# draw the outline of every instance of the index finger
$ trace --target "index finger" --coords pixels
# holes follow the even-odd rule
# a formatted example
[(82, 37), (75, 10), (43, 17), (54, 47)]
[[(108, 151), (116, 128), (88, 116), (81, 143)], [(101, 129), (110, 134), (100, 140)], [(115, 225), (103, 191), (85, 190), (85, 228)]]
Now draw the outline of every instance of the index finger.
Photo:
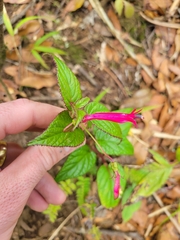
[(11, 134), (16, 134), (32, 127), (35, 128), (46, 129), (49, 124), (58, 114), (58, 113), (62, 111), (62, 109), (58, 107), (43, 103), (34, 102), (27, 99), (19, 99), (9, 102), (0, 104), (0, 139), (3, 139), (6, 135)]

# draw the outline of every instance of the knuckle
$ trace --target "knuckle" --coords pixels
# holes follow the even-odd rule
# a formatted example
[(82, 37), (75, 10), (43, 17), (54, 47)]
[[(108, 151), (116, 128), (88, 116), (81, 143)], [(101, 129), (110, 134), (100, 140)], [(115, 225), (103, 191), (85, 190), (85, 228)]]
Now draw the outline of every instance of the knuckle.
[(42, 164), (45, 171), (47, 171), (51, 169), (60, 159), (60, 152), (59, 148), (56, 148), (44, 146), (37, 146), (37, 153), (39, 157), (38, 157)]

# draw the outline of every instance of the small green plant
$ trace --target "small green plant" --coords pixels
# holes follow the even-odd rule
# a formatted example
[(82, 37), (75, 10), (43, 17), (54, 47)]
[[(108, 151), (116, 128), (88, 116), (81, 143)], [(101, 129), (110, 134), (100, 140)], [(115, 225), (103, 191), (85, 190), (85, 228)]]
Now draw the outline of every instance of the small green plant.
[(127, 18), (132, 18), (134, 14), (134, 10), (135, 12), (133, 4), (129, 3), (128, 1), (122, 0), (116, 0), (114, 4), (115, 9), (119, 16), (121, 16), (124, 12), (124, 16)]
[[(96, 98), (94, 102), (87, 97), (82, 97), (79, 81), (63, 61), (56, 57), (53, 58), (57, 66), (57, 76), (61, 94), (65, 104), (66, 109), (58, 114), (49, 126), (40, 136), (29, 142), (29, 146), (35, 145), (39, 145), (59, 147), (72, 147), (79, 146), (79, 148), (69, 155), (66, 161), (57, 175), (55, 179), (57, 182), (68, 181), (71, 179), (77, 179), (73, 191), (76, 191), (77, 200), (81, 209), (83, 209), (83, 214), (87, 214), (87, 207), (92, 210), (94, 207), (85, 200), (90, 188), (92, 176), (96, 179), (99, 198), (102, 205), (107, 208), (112, 208), (117, 206), (121, 200), (123, 221), (128, 221), (132, 215), (141, 205), (140, 201), (142, 197), (147, 197), (151, 195), (165, 184), (174, 166), (165, 159), (154, 151), (149, 150), (154, 159), (151, 163), (144, 166), (140, 169), (134, 169), (126, 166), (122, 166), (116, 160), (116, 156), (127, 155), (132, 155), (134, 150), (132, 145), (128, 139), (128, 135), (132, 124), (136, 126), (136, 118), (142, 119), (141, 110), (124, 109), (112, 112), (99, 102), (101, 98)], [(84, 142), (87, 138), (87, 143)]]
[[(44, 35), (35, 41), (31, 46), (30, 50), (32, 54), (44, 68), (49, 69), (48, 65), (46, 64), (44, 60), (39, 53), (53, 54), (57, 53), (56, 54), (64, 55), (66, 54), (64, 51), (57, 48), (46, 46), (42, 44), (49, 38), (59, 34), (57, 31), (53, 31)], [(13, 27), (11, 23), (10, 19), (8, 15), (5, 7), (4, 6), (3, 14), (3, 18), (5, 26), (9, 34), (14, 38), (16, 34), (18, 34), (18, 30), (26, 23), (32, 20), (38, 19), (42, 19), (42, 17), (37, 16), (33, 16), (27, 17), (21, 20), (16, 24), (14, 28)], [(20, 56), (20, 54), (15, 43), (15, 39), (14, 39), (15, 49), (17, 53), (17, 56)]]

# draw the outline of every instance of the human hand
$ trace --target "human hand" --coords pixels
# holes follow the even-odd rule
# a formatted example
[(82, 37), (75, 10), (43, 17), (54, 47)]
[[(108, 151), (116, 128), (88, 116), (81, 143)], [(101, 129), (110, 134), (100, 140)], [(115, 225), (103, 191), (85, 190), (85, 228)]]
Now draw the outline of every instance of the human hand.
[[(64, 202), (66, 197), (65, 195), (52, 178), (47, 172), (50, 169), (60, 160), (66, 156), (76, 148), (60, 148), (37, 146), (29, 147), (25, 150), (15, 144), (7, 144), (7, 156), (0, 175), (0, 239), (6, 240), (10, 238), (18, 219), (22, 212), (25, 205), (28, 204), (33, 209), (37, 211), (42, 211), (46, 209), (49, 203), (56, 204), (60, 204)], [(60, 108), (46, 104), (34, 102), (25, 99), (22, 99), (0, 104), (0, 139), (1, 139), (10, 134), (16, 134), (29, 129), (30, 131), (37, 130), (41, 131), (48, 127), (49, 124), (61, 110)]]

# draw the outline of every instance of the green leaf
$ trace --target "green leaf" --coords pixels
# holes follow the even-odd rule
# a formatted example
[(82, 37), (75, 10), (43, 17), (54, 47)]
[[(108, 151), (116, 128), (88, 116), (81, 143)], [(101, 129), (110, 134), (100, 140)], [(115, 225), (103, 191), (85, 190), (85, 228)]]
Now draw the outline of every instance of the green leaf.
[(82, 98), (82, 95), (79, 82), (76, 77), (72, 72), (66, 65), (65, 63), (58, 58), (54, 56), (54, 61), (56, 62), (57, 68), (57, 73), (58, 81), (60, 88), (61, 94), (63, 98), (65, 104), (68, 109), (70, 110), (72, 109), (71, 104), (71, 103), (75, 103), (77, 101)]
[(5, 6), (3, 6), (3, 21), (6, 28), (8, 32), (11, 36), (14, 36), (14, 33), (12, 25), (9, 17), (6, 10)]
[(172, 169), (172, 167), (159, 165), (159, 167), (157, 167), (157, 164), (151, 164), (147, 166), (146, 165), (146, 169), (149, 169), (149, 173), (141, 180), (136, 188), (131, 200), (132, 202), (136, 201), (139, 197), (147, 197), (151, 195), (164, 185), (169, 177), (171, 173)]
[(100, 102), (103, 97), (108, 93), (111, 91), (109, 90), (111, 89), (107, 88), (101, 92), (100, 91), (100, 95), (99, 93), (98, 95), (94, 100), (94, 102), (98, 103), (99, 102)]
[(132, 185), (130, 186), (128, 186), (125, 190), (122, 197), (121, 204), (124, 205), (126, 204), (132, 193), (134, 189), (134, 186)]
[(54, 32), (50, 32), (46, 34), (37, 40), (34, 44), (34, 46), (39, 46), (40, 45), (49, 38), (55, 35), (59, 35), (59, 32), (57, 31), (52, 31)]
[(66, 55), (66, 51), (65, 53), (64, 51), (53, 47), (41, 46), (34, 46), (33, 49), (34, 50), (39, 52), (50, 53), (64, 55)]
[(90, 149), (87, 145), (84, 145), (70, 154), (68, 158), (62, 168), (57, 175), (55, 179), (57, 182), (68, 179), (77, 177), (85, 174), (95, 165), (96, 159), (96, 154), (92, 151)]
[[(89, 122), (91, 122), (97, 127), (103, 131), (111, 135), (112, 136), (116, 137), (121, 139), (122, 135), (120, 125), (117, 123), (109, 121), (101, 120), (92, 120)], [(92, 114), (98, 112), (109, 112), (107, 108), (102, 104), (94, 102), (90, 102), (85, 108), (85, 110), (88, 114)]]
[(88, 104), (88, 103), (90, 100), (90, 98), (89, 97), (85, 97), (83, 98), (82, 98), (75, 103), (75, 105), (77, 108), (81, 108)]
[(136, 185), (149, 173), (149, 169), (146, 168), (136, 169), (126, 167), (124, 168), (127, 179), (133, 184), (137, 184)]
[[(107, 154), (116, 156), (123, 155), (132, 155), (134, 152), (133, 146), (132, 145), (127, 138), (124, 138), (121, 140), (118, 138), (113, 137), (99, 129), (96, 128), (95, 131), (95, 137), (98, 142), (100, 145), (104, 150)], [(98, 145), (96, 143), (96, 147), (100, 153), (101, 152), (102, 152)]]
[(49, 204), (48, 208), (44, 211), (43, 210), (43, 214), (48, 215), (50, 222), (54, 223), (56, 220), (58, 215), (58, 211), (61, 210), (61, 206), (59, 205), (57, 205)]
[(123, 0), (116, 0), (114, 4), (115, 9), (119, 16), (123, 15), (122, 14), (123, 8)]
[(124, 14), (126, 18), (132, 18), (134, 14), (135, 10), (133, 5), (130, 3), (126, 1), (124, 1), (124, 6), (125, 10), (124, 8)]
[(180, 161), (180, 148), (179, 146), (176, 150), (176, 159), (179, 163)]
[(28, 143), (29, 146), (36, 145), (41, 145), (58, 147), (62, 147), (66, 146), (73, 147), (82, 144), (85, 139), (85, 137), (84, 133), (80, 128), (76, 128), (74, 131), (68, 132), (63, 132), (64, 128), (68, 126), (72, 121), (72, 120), (69, 115), (68, 111), (64, 111), (59, 114), (58, 115), (49, 126), (42, 134), (33, 140)]
[(122, 214), (123, 222), (126, 222), (130, 220), (135, 212), (141, 207), (141, 201), (137, 201), (139, 202), (136, 202), (130, 205), (124, 207), (123, 212), (122, 210)]
[(37, 51), (33, 50), (31, 50), (31, 52), (33, 55), (39, 62), (44, 68), (49, 69), (49, 68), (43, 59)]
[(114, 186), (113, 172), (112, 169), (108, 166), (106, 166), (102, 165), (99, 169), (97, 175), (97, 180), (98, 192), (101, 203), (104, 207), (108, 208), (112, 208), (118, 205), (118, 204), (120, 200), (119, 198), (115, 200), (114, 197), (114, 192), (113, 194)]
[(98, 112), (109, 112), (109, 111), (103, 104), (96, 102), (93, 102), (89, 103), (87, 106), (86, 104), (85, 110), (87, 113), (88, 114), (92, 114)]
[(168, 167), (172, 167), (171, 166), (170, 162), (169, 164), (168, 161), (159, 154), (156, 152), (152, 150), (149, 150), (149, 151), (153, 156), (153, 157), (160, 165)]
[(38, 16), (29, 16), (31, 17), (27, 17), (18, 22), (15, 26), (14, 30), (14, 34), (17, 34), (19, 28), (29, 21), (37, 19), (40, 19), (42, 17)]
[(128, 122), (120, 124), (121, 131), (122, 133), (122, 137), (126, 137), (128, 134), (132, 126), (132, 123)]
[(86, 115), (85, 111), (84, 111), (80, 109), (76, 110), (77, 117), (76, 118), (76, 119), (73, 120), (73, 124), (74, 124), (73, 130), (77, 127), (82, 120), (85, 115)]

